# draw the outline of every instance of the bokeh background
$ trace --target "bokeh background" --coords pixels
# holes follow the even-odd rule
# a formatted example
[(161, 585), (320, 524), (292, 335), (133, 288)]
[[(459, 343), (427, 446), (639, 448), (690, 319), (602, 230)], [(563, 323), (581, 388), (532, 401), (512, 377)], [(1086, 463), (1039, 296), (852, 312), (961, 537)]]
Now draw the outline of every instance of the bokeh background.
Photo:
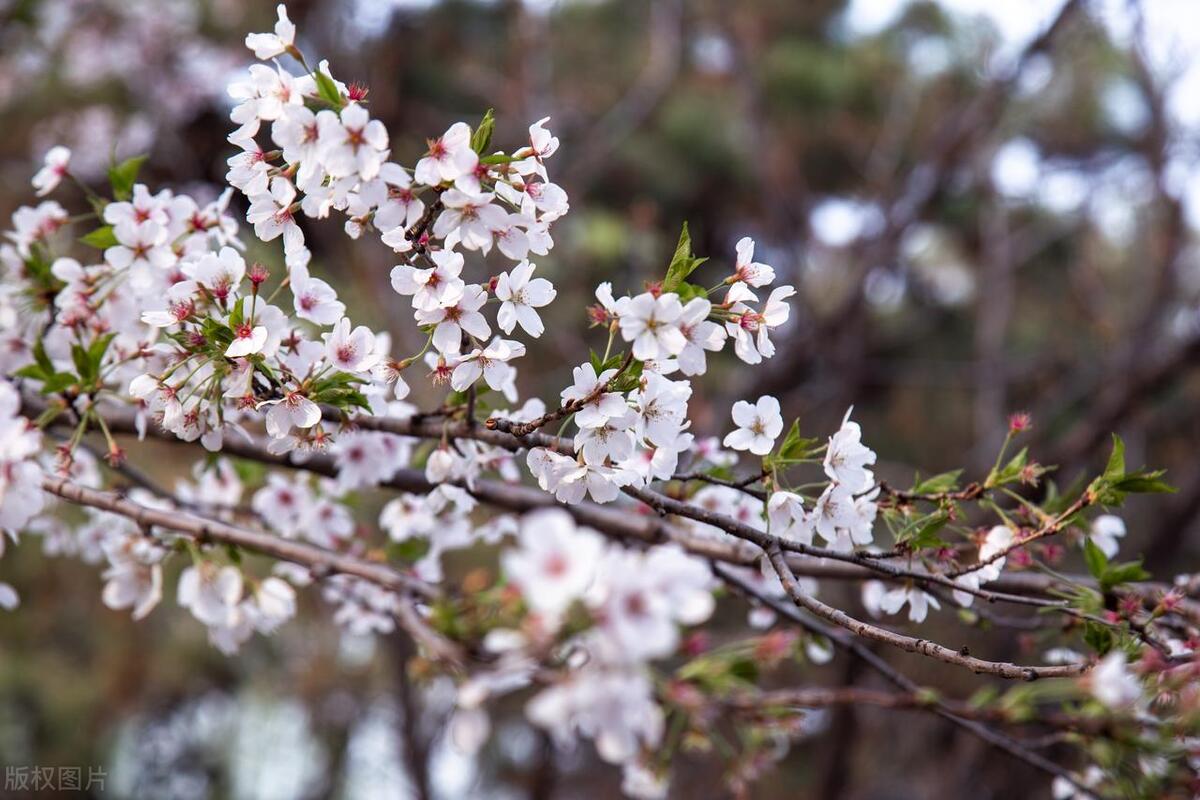
[[(1011, 411), (1033, 413), (1032, 452), (1064, 484), (1104, 456), (1112, 430), (1128, 442), (1129, 460), (1167, 468), (1179, 494), (1129, 507), (1126, 552), (1164, 578), (1200, 565), (1200, 415), (1197, 231), (1200, 225), (1200, 7), (1190, 0), (1004, 0), (560, 0), (296, 0), (288, 4), (306, 54), (329, 58), (339, 79), (367, 83), (372, 113), (390, 128), (394, 157), (410, 164), (449, 123), (496, 107), (498, 146), (519, 146), (528, 123), (548, 114), (562, 145), (550, 173), (570, 193), (572, 212), (555, 228), (556, 250), (538, 264), (560, 291), (519, 382), (524, 396), (552, 397), (600, 335), (588, 332), (582, 309), (600, 279), (631, 290), (662, 274), (682, 221), (689, 220), (697, 251), (727, 265), (741, 235), (756, 238), (760, 257), (801, 290), (775, 359), (753, 371), (722, 356), (691, 403), (697, 432), (722, 433), (732, 398), (774, 393), (810, 436), (827, 433), (852, 403), (887, 478), (959, 467), (987, 470)], [(519, 697), (500, 708), (493, 737), (477, 759), (458, 754), (444, 732), (452, 689), (413, 681), (402, 666), (411, 651), (400, 638), (363, 641), (341, 637), (314, 596), (294, 623), (229, 660), (207, 645), (202, 627), (168, 601), (143, 624), (100, 605), (98, 569), (45, 554), (34, 536), (0, 559), (0, 578), (19, 588), (24, 608), (0, 618), (0, 765), (103, 765), (108, 798), (615, 797), (619, 773), (597, 763), (589, 746), (564, 755), (521, 720)], [(250, 61), (243, 34), (271, 28), (274, 3), (233, 0), (0, 0), (0, 214), (33, 200), (28, 181), (44, 150), (59, 142), (75, 148), (74, 170), (99, 184), (110, 158), (149, 152), (146, 181), (215, 196), (225, 174), (228, 81)], [(860, 710), (813, 717), (811, 731), (752, 792), (753, 797), (929, 798), (1047, 796), (1043, 777), (922, 715)], [(336, 283), (357, 320), (392, 332), (400, 354), (420, 349), (407, 307), (387, 287), (393, 255), (376, 241), (349, 242), (336, 220), (303, 223), (318, 273)], [(673, 797), (725, 797), (713, 759), (690, 758), (677, 770)], [(897, 657), (897, 663), (961, 698), (977, 683)], [(778, 676), (780, 683), (855, 681), (852, 666), (837, 660), (828, 667)], [(990, 654), (1018, 658), (1029, 644), (1019, 631), (992, 631)], [(158, 473), (187, 474), (179, 448), (150, 456)], [(734, 630), (745, 611), (732, 599), (716, 627)], [(251, 255), (278, 268), (281, 254), (260, 245)], [(828, 587), (829, 595), (855, 605), (850, 588)]]

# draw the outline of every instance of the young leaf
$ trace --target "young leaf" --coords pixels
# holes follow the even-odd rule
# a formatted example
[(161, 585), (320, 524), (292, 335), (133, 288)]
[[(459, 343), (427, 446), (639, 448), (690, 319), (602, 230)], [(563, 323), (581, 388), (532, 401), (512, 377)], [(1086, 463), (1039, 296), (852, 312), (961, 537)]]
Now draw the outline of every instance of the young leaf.
[(235, 330), (242, 326), (244, 319), (244, 297), (241, 297), (236, 303), (230, 313), (229, 320), (230, 327)]
[(96, 229), (81, 237), (79, 241), (91, 247), (103, 250), (118, 245), (119, 243), (115, 236), (112, 225), (107, 225)]
[(662, 291), (667, 292), (675, 292), (678, 288), (695, 269), (707, 260), (707, 258), (698, 258), (693, 255), (688, 225), (685, 221), (682, 228), (679, 240), (662, 285)]
[(1116, 480), (1125, 476), (1125, 447), (1123, 441), (1120, 436), (1113, 434), (1113, 449), (1102, 477), (1107, 480)]
[(138, 174), (142, 165), (147, 159), (147, 155), (139, 155), (127, 159), (119, 164), (112, 166), (107, 172), (114, 196), (118, 200), (128, 200), (132, 195), (132, 191), (137, 179)]
[(963, 470), (958, 469), (929, 477), (921, 481), (919, 474), (914, 478), (916, 482), (911, 491), (916, 494), (935, 494), (952, 491), (957, 488), (959, 478)]
[(1112, 488), (1124, 493), (1173, 493), (1178, 490), (1160, 478), (1165, 472), (1161, 470), (1153, 471), (1140, 470), (1134, 473), (1127, 474), (1112, 483)]
[(1084, 555), (1086, 564), (1091, 575), (1098, 580), (1102, 579), (1108, 569), (1109, 562), (1107, 557), (1095, 543), (1089, 538), (1085, 540), (1084, 547)]
[(345, 101), (332, 78), (319, 69), (312, 73), (316, 84), (319, 97), (331, 105), (334, 109), (339, 110), (345, 105)]
[(1150, 578), (1150, 574), (1142, 566), (1142, 562), (1138, 560), (1109, 566), (1099, 580), (1101, 590), (1107, 592), (1121, 584), (1146, 580)]
[(490, 147), (495, 125), (494, 109), (489, 108), (472, 134), (471, 144), (472, 148), (476, 153), (481, 155)]

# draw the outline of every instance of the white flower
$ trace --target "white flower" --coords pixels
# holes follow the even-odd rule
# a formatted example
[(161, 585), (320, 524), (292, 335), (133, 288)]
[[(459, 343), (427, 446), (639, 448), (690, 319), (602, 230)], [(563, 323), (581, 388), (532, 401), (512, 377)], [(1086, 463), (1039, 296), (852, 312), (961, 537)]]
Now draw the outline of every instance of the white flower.
[(274, 28), (274, 33), (255, 33), (247, 34), (245, 41), (246, 47), (254, 52), (256, 59), (267, 60), (283, 54), (293, 46), (296, 30), (295, 25), (289, 20), (285, 5), (281, 3), (277, 7), (278, 18)]
[(105, 261), (118, 270), (129, 269), (132, 282), (140, 289), (149, 288), (154, 282), (155, 276), (164, 274), (167, 269), (175, 264), (177, 259), (167, 239), (168, 233), (165, 227), (149, 219), (143, 222), (121, 221), (114, 226), (113, 233), (119, 244), (105, 249)]
[(253, 620), (256, 628), (263, 633), (270, 633), (295, 615), (295, 591), (289, 584), (277, 577), (267, 577), (254, 590), (255, 611)]
[(643, 386), (629, 396), (635, 402), (638, 413), (636, 425), (638, 439), (646, 439), (656, 446), (669, 445), (677, 440), (681, 432), (691, 424), (687, 419), (687, 408), (692, 389), (689, 381), (672, 381), (652, 372), (643, 374)]
[(533, 611), (546, 616), (549, 626), (554, 627), (573, 601), (582, 597), (591, 584), (604, 546), (603, 540), (593, 531), (577, 528), (573, 519), (566, 511), (559, 509), (545, 509), (526, 514), (521, 520), (517, 548), (507, 550), (502, 557), (503, 569), (509, 580), (520, 589), (527, 606)]
[(573, 385), (562, 391), (560, 396), (564, 403), (582, 401), (586, 398), (592, 398), (576, 412), (575, 421), (580, 428), (592, 427), (603, 425), (610, 417), (623, 415), (628, 407), (624, 398), (619, 393), (602, 391), (618, 371), (614, 368), (606, 370), (598, 375), (590, 362), (573, 369)]
[(880, 608), (888, 614), (896, 614), (907, 603), (909, 607), (908, 617), (912, 622), (920, 623), (924, 621), (927, 615), (929, 605), (940, 610), (940, 604), (935, 597), (914, 586), (906, 586), (893, 589), (885, 593), (879, 600)]
[(678, 356), (678, 361), (681, 372), (688, 376), (704, 374), (707, 368), (705, 351), (721, 351), (728, 335), (723, 327), (707, 319), (711, 309), (711, 304), (706, 298), (696, 297), (684, 305), (677, 325), (687, 342)]
[(627, 763), (644, 747), (652, 749), (661, 741), (665, 729), (662, 711), (654, 700), (654, 686), (642, 669), (634, 667), (611, 669), (598, 665), (580, 670), (570, 671), (564, 680), (545, 689), (527, 704), (525, 714), (533, 724), (549, 731), (563, 747), (572, 742), (576, 733), (593, 738), (599, 755), (610, 763)]
[(862, 434), (860, 426), (850, 420), (851, 408), (846, 413), (840, 429), (830, 437), (824, 463), (825, 474), (832, 480), (844, 484), (853, 494), (868, 490), (874, 483), (873, 473), (865, 467), (876, 462), (876, 454), (861, 443)]
[(1136, 703), (1141, 696), (1142, 686), (1138, 678), (1127, 669), (1127, 660), (1123, 651), (1115, 648), (1095, 667), (1085, 679), (1093, 696), (1106, 707), (1114, 709), (1128, 708)]
[(478, 156), (471, 147), (471, 131), (467, 123), (457, 122), (448, 129), (442, 137), (430, 141), (427, 155), (417, 163), (414, 173), (415, 181), (430, 186), (436, 186), (445, 182), (454, 181), (463, 176), (473, 174), (478, 164)]
[(476, 348), (468, 355), (462, 358), (451, 374), (451, 387), (457, 391), (464, 391), (482, 375), (489, 387), (495, 390), (502, 390), (509, 377), (507, 361), (525, 355), (525, 347), (522, 343), (511, 340), (496, 339), (485, 348)]
[(856, 545), (867, 545), (873, 542), (872, 530), (877, 511), (877, 507), (874, 501), (878, 493), (878, 488), (867, 494), (856, 496), (841, 484), (832, 481), (818, 498), (809, 517), (814, 530), (836, 550), (849, 551)]
[(769, 497), (767, 509), (770, 533), (779, 538), (808, 545), (812, 543), (813, 528), (803, 507), (803, 500), (799, 495), (785, 491), (776, 491)]
[(635, 474), (623, 469), (597, 464), (587, 463), (580, 465), (569, 459), (570, 465), (557, 475), (557, 485), (554, 491), (556, 499), (568, 505), (573, 505), (582, 501), (586, 492), (596, 503), (607, 503), (613, 501), (620, 493), (621, 487), (628, 485), (634, 480)]
[(1089, 537), (1094, 544), (1110, 559), (1116, 556), (1120, 548), (1119, 539), (1126, 535), (1126, 525), (1120, 517), (1110, 514), (1105, 514), (1099, 516), (1092, 522)]
[(462, 254), (442, 249), (428, 254), (436, 266), (425, 269), (419, 269), (405, 264), (394, 267), (391, 273), (391, 285), (398, 294), (413, 297), (413, 307), (418, 310), (430, 311), (444, 305), (453, 305), (464, 293), (465, 283), (460, 277), (464, 261)]
[(32, 185), (39, 197), (45, 196), (54, 190), (60, 183), (63, 177), (68, 173), (71, 151), (63, 146), (54, 146), (45, 154), (44, 165), (35, 175), (32, 180)]
[(678, 296), (674, 294), (664, 294), (657, 297), (647, 292), (632, 298), (626, 299), (617, 305), (621, 334), (625, 340), (633, 343), (633, 357), (641, 360), (656, 359), (679, 355), (688, 343), (678, 325), (683, 309)]
[(544, 325), (534, 309), (548, 305), (556, 297), (556, 291), (550, 281), (543, 278), (531, 278), (535, 267), (531, 262), (523, 261), (509, 272), (500, 275), (496, 285), (495, 296), (502, 301), (497, 317), (498, 326), (506, 333), (511, 333), (517, 323), (532, 337), (539, 337), (544, 330)]
[(326, 172), (335, 179), (355, 175), (367, 182), (378, 175), (388, 149), (388, 133), (383, 123), (377, 120), (371, 120), (365, 108), (356, 103), (348, 103), (339, 114), (327, 109), (319, 112), (316, 119), (321, 150), (321, 160)]
[(493, 242), (494, 233), (507, 227), (508, 213), (493, 203), (495, 195), (491, 193), (468, 193), (452, 187), (441, 195), (441, 199), (445, 209), (435, 222), (432, 231), (434, 237), (450, 239), (455, 238), (467, 249), (488, 252)]
[(487, 295), (481, 286), (474, 284), (465, 286), (463, 293), (455, 302), (443, 305), (431, 310), (417, 310), (416, 319), (419, 325), (435, 325), (432, 340), (434, 347), (441, 353), (458, 355), (462, 348), (462, 336), (464, 332), (480, 340), (485, 339), (492, 334), (486, 319), (480, 310), (487, 301)]
[(319, 406), (298, 392), (288, 392), (283, 399), (265, 401), (259, 405), (260, 410), (263, 406), (270, 406), (265, 421), (267, 432), (273, 438), (280, 439), (288, 435), (292, 427), (307, 429), (317, 424), (321, 418), (321, 412)]
[(722, 442), (725, 446), (738, 450), (747, 450), (756, 455), (765, 456), (773, 450), (775, 439), (782, 433), (783, 425), (779, 401), (771, 396), (761, 396), (754, 405), (746, 401), (737, 401), (732, 408), (732, 419), (739, 428), (726, 436)]
[[(792, 286), (781, 286), (773, 290), (761, 312), (756, 312), (743, 302), (734, 302), (731, 310), (736, 316), (726, 323), (726, 330), (734, 340), (735, 353), (746, 363), (755, 364), (774, 355), (775, 348), (769, 337), (770, 332), (787, 321), (790, 314), (790, 307), (785, 301), (796, 293)], [(754, 298), (744, 284), (739, 282), (732, 285), (726, 299), (730, 301), (734, 298)]]
[(263, 325), (253, 326), (247, 322), (237, 327), (234, 331), (235, 337), (225, 350), (225, 356), (231, 358), (240, 358), (261, 352), (266, 344), (268, 337), (268, 329)]
[(325, 281), (310, 276), (306, 268), (298, 267), (290, 272), (290, 283), (296, 316), (321, 326), (332, 325), (345, 315), (345, 305), (339, 301), (336, 291)]
[(303, 235), (293, 218), (294, 210), (293, 205), (296, 195), (295, 186), (284, 177), (275, 177), (270, 182), (270, 192), (249, 196), (251, 203), (245, 219), (254, 226), (256, 237), (265, 242), (271, 241), (283, 234), (284, 238), (285, 252), (294, 252), (303, 246)]
[[(989, 560), (1008, 549), (1015, 539), (1014, 531), (1006, 525), (996, 525), (990, 529), (979, 549), (979, 561), (988, 563), (955, 579), (958, 584), (976, 590), (982, 585), (998, 579), (1005, 565), (1006, 557), (1001, 557), (989, 562)], [(956, 602), (965, 607), (972, 605), (975, 596), (970, 593), (954, 590), (953, 595)]]
[(132, 615), (134, 620), (144, 619), (162, 599), (162, 569), (160, 563), (149, 563), (133, 554), (137, 551), (126, 538), (113, 545), (104, 545), (112, 565), (103, 574), (106, 583), (102, 592), (102, 602), (111, 609), (133, 608)]
[(20, 603), (20, 599), (15, 589), (9, 583), (0, 582), (0, 609), (8, 611), (12, 611), (18, 608)]
[(609, 458), (616, 463), (632, 457), (635, 442), (632, 427), (635, 417), (631, 409), (626, 408), (625, 414), (609, 417), (602, 425), (581, 428), (574, 440), (575, 449), (587, 464), (604, 465)]
[(214, 627), (231, 627), (236, 623), (238, 612), (237, 606), (242, 596), (243, 582), (241, 571), (233, 566), (218, 567), (210, 562), (202, 562), (196, 566), (188, 567), (181, 575), (178, 587), (178, 602), (182, 606), (189, 609), (196, 618), (206, 625)]
[(344, 317), (336, 323), (331, 332), (325, 334), (326, 348), (326, 357), (330, 364), (339, 369), (349, 372), (368, 372), (380, 359), (380, 353), (376, 352), (374, 335), (366, 326), (359, 326), (351, 331), (351, 321)]
[(775, 280), (775, 273), (772, 267), (761, 263), (753, 262), (755, 243), (751, 238), (745, 237), (737, 242), (736, 247), (737, 256), (733, 280), (744, 282), (750, 286), (757, 287), (768, 285)]

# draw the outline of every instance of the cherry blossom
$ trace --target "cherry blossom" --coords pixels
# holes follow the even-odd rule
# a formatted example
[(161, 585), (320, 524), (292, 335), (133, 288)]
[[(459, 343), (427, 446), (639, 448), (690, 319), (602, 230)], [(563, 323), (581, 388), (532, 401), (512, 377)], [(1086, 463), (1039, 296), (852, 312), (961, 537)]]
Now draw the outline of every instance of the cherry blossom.
[(531, 609), (546, 616), (550, 625), (557, 624), (571, 603), (582, 598), (592, 582), (603, 543), (598, 535), (585, 529), (577, 529), (574, 520), (565, 512), (554, 508), (526, 514), (521, 521), (517, 547), (505, 553), (502, 561), (505, 574), (521, 591), (524, 599)]
[(632, 343), (633, 357), (643, 360), (678, 355), (688, 343), (678, 324), (682, 316), (683, 308), (676, 294), (664, 294), (657, 297), (648, 292), (627, 300), (617, 307), (622, 338)]
[(325, 335), (326, 347), (326, 357), (329, 363), (339, 369), (349, 372), (367, 372), (379, 361), (380, 355), (375, 349), (375, 336), (366, 326), (359, 326), (351, 330), (351, 321), (347, 318), (342, 318), (335, 325), (332, 331)]
[(52, 192), (60, 183), (63, 177), (68, 174), (71, 152), (68, 148), (61, 146), (56, 146), (48, 150), (44, 158), (44, 166), (35, 175), (31, 181), (38, 197), (44, 196)]
[(453, 125), (440, 138), (430, 140), (427, 155), (418, 161), (414, 173), (414, 179), (419, 183), (432, 186), (455, 181), (461, 177), (472, 174), (478, 163), (478, 156), (471, 147), (471, 129), (464, 123), (458, 122)]
[(535, 338), (540, 336), (545, 328), (535, 309), (548, 305), (555, 299), (556, 292), (551, 282), (543, 278), (531, 278), (536, 265), (527, 261), (523, 261), (510, 271), (500, 275), (495, 290), (496, 297), (502, 301), (497, 317), (497, 322), (501, 330), (509, 335), (518, 322), (526, 333)]
[(1124, 522), (1120, 517), (1110, 514), (1104, 514), (1099, 516), (1092, 522), (1088, 538), (1110, 559), (1117, 555), (1120, 545), (1119, 540), (1126, 535), (1126, 527)]
[(746, 401), (737, 401), (732, 408), (732, 418), (738, 429), (726, 436), (723, 441), (725, 446), (738, 450), (747, 450), (756, 455), (764, 456), (770, 453), (776, 439), (782, 431), (783, 425), (779, 401), (772, 396), (762, 396), (753, 405)]
[(404, 264), (394, 267), (391, 273), (391, 285), (397, 293), (404, 296), (412, 296), (414, 308), (421, 311), (432, 311), (441, 306), (455, 303), (462, 296), (466, 285), (460, 277), (464, 262), (463, 255), (450, 251), (436, 251), (429, 255), (435, 267), (420, 269)]
[(247, 34), (245, 41), (246, 47), (254, 52), (256, 59), (267, 60), (283, 54), (293, 47), (296, 30), (295, 25), (289, 20), (285, 5), (281, 3), (277, 7), (278, 19), (274, 27), (274, 33), (255, 33)]

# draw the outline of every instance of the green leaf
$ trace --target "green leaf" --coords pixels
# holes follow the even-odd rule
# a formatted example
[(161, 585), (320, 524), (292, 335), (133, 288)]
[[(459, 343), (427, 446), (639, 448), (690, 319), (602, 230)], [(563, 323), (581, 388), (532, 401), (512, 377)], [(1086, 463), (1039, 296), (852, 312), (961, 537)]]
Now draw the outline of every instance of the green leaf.
[(88, 349), (88, 355), (90, 360), (96, 365), (98, 369), (109, 346), (116, 336), (116, 333), (107, 333), (95, 339)]
[(1010, 459), (1004, 467), (997, 471), (993, 471), (987, 480), (990, 486), (1002, 485), (1018, 480), (1028, 461), (1028, 447), (1022, 449)]
[(424, 538), (411, 538), (400, 542), (390, 542), (386, 547), (385, 552), (390, 560), (411, 563), (415, 562), (427, 554), (430, 548), (430, 542)]
[(819, 440), (814, 438), (805, 438), (800, 435), (800, 428), (798, 418), (793, 423), (787, 435), (779, 447), (777, 460), (783, 462), (802, 460), (819, 447)]
[(707, 258), (696, 258), (692, 252), (692, 247), (687, 222), (683, 224), (677, 246), (661, 288), (665, 292), (674, 292), (694, 270), (707, 260)]
[(26, 378), (38, 381), (43, 381), (48, 377), (44, 372), (40, 365), (35, 363), (26, 365), (16, 370), (13, 374), (16, 377)]
[(958, 485), (958, 480), (963, 470), (959, 469), (932, 476), (922, 481), (918, 473), (915, 477), (916, 482), (910, 492), (917, 494), (936, 494), (955, 490)]
[(342, 109), (345, 105), (345, 101), (338, 89), (336, 84), (333, 79), (322, 71), (318, 69), (312, 73), (315, 81), (319, 97), (338, 110)]
[(76, 376), (70, 373), (64, 372), (57, 372), (47, 377), (43, 383), (40, 391), (44, 395), (59, 393), (80, 382)]
[(79, 241), (91, 247), (103, 250), (118, 245), (119, 243), (115, 236), (112, 225), (107, 225), (96, 229), (81, 237)]
[(92, 369), (87, 350), (78, 344), (76, 344), (71, 347), (72, 360), (81, 379), (85, 382), (90, 383), (95, 374)]
[(1121, 584), (1148, 580), (1152, 576), (1142, 566), (1142, 560), (1110, 566), (1100, 578), (1100, 586), (1102, 591), (1107, 592)]
[(494, 109), (489, 108), (472, 134), (471, 144), (472, 148), (476, 153), (481, 155), (490, 147), (493, 135), (495, 124)]
[(1084, 632), (1084, 640), (1090, 647), (1100, 655), (1104, 655), (1113, 647), (1113, 635), (1110, 628), (1088, 619), (1085, 623)]
[(1102, 478), (1109, 480), (1116, 480), (1125, 476), (1125, 447), (1123, 441), (1115, 432), (1112, 436), (1113, 440), (1113, 448)]
[(235, 331), (243, 325), (244, 319), (244, 303), (245, 297), (240, 297), (230, 312), (229, 319), (229, 326)]
[(1108, 569), (1108, 559), (1098, 546), (1089, 538), (1084, 542), (1084, 555), (1086, 564), (1091, 575), (1098, 580), (1102, 580)]
[(915, 549), (922, 549), (943, 546), (944, 542), (937, 534), (949, 521), (949, 513), (940, 510), (932, 514), (919, 519), (914, 523), (906, 527), (897, 538), (897, 543), (905, 543)]
[(46, 353), (44, 347), (42, 339), (38, 337), (35, 342), (32, 351), (36, 364), (41, 367), (42, 373), (46, 376), (52, 375), (55, 371), (53, 364)]
[(683, 282), (675, 289), (675, 293), (679, 296), (680, 302), (685, 304), (696, 297), (707, 298), (708, 292), (706, 288), (687, 282)]
[(1164, 474), (1165, 470), (1149, 471), (1142, 470), (1134, 473), (1128, 474), (1112, 483), (1112, 488), (1121, 492), (1130, 493), (1175, 493), (1177, 489), (1159, 478)]
[(138, 155), (130, 158), (111, 167), (107, 172), (114, 196), (118, 200), (128, 200), (132, 195), (132, 191), (137, 179), (138, 174), (142, 165), (147, 159), (147, 155)]

